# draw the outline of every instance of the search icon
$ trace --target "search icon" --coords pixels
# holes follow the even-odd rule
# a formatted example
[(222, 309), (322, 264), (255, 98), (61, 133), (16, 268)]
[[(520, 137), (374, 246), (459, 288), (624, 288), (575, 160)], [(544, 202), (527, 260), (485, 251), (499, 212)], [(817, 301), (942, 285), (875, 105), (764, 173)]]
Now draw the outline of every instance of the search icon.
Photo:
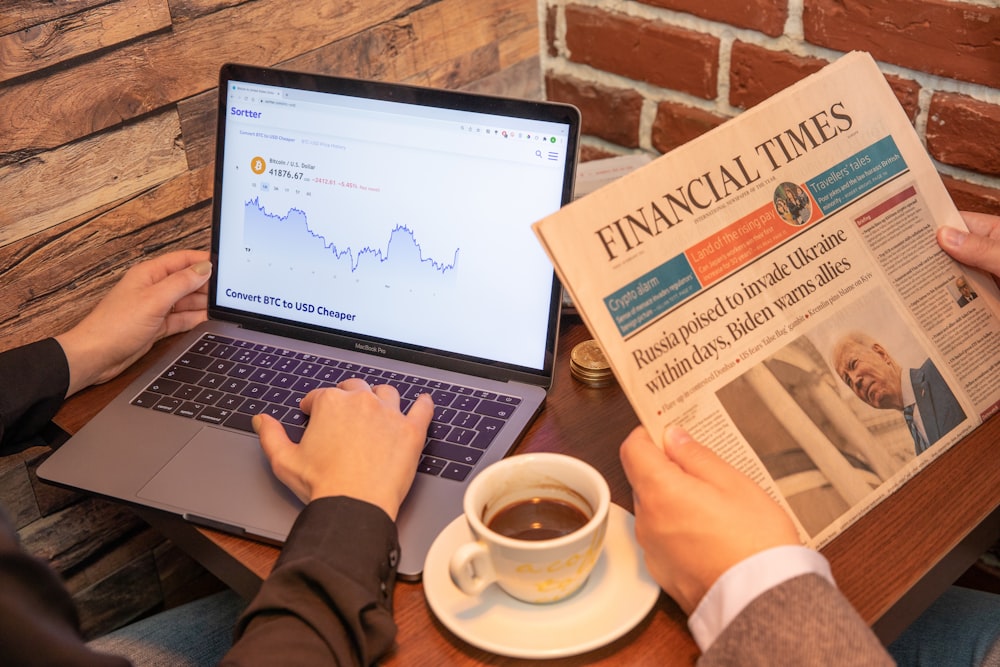
[(535, 156), (541, 158), (542, 156), (540, 149), (535, 151)]

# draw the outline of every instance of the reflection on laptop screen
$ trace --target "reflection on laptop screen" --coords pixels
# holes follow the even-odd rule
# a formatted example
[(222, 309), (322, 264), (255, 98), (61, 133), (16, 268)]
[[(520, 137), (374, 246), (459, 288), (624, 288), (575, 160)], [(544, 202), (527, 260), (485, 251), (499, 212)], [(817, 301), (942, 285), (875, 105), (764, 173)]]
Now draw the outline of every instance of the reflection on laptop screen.
[(531, 231), (531, 223), (560, 208), (567, 160), (573, 160), (567, 124), (232, 81), (226, 87), (224, 169), (218, 205), (220, 213), (217, 306), (244, 311), (420, 349), (427, 348), (535, 370), (543, 367), (554, 277), (551, 265)]

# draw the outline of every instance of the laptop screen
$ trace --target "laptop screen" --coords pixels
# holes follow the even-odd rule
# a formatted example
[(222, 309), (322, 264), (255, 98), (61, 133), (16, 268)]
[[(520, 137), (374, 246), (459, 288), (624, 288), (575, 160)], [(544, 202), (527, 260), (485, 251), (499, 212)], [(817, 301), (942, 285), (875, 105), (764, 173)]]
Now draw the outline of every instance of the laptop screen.
[(570, 201), (577, 146), (578, 116), (571, 107), (228, 65), (222, 69), (213, 246), (216, 261), (212, 309), (342, 335), (357, 350), (385, 354), (388, 348), (437, 353), (534, 371), (551, 365), (560, 290), (550, 263), (531, 231), (531, 224)]

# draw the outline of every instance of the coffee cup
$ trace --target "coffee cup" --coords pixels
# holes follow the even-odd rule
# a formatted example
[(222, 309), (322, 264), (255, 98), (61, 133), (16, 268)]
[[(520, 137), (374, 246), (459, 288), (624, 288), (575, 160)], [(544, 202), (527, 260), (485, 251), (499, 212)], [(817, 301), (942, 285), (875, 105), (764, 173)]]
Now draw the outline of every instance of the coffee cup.
[(534, 453), (513, 456), (490, 465), (473, 479), (466, 491), (463, 503), (464, 514), (474, 540), (461, 545), (453, 554), (449, 564), (452, 580), (467, 595), (477, 595), (494, 583), (513, 598), (530, 603), (546, 603), (558, 601), (574, 593), (585, 583), (600, 555), (604, 543), (610, 504), (610, 493), (606, 480), (595, 468), (577, 458), (557, 453)]

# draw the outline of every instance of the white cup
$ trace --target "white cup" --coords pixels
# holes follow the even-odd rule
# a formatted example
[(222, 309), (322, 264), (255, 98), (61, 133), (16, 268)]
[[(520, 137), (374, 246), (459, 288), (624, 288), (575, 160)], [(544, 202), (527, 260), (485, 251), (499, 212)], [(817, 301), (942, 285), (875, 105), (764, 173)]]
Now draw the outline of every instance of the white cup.
[[(534, 453), (514, 456), (490, 465), (473, 479), (464, 495), (463, 510), (475, 541), (464, 544), (455, 551), (450, 562), (451, 577), (457, 586), (468, 595), (477, 595), (494, 582), (514, 598), (531, 603), (557, 602), (577, 591), (586, 581), (600, 555), (604, 543), (610, 503), (610, 492), (605, 478), (590, 465), (574, 457), (553, 453)], [(570, 533), (550, 539), (518, 539), (501, 534), (488, 527), (499, 512), (513, 505), (534, 498), (554, 499), (575, 506), (588, 518), (583, 526)]]

